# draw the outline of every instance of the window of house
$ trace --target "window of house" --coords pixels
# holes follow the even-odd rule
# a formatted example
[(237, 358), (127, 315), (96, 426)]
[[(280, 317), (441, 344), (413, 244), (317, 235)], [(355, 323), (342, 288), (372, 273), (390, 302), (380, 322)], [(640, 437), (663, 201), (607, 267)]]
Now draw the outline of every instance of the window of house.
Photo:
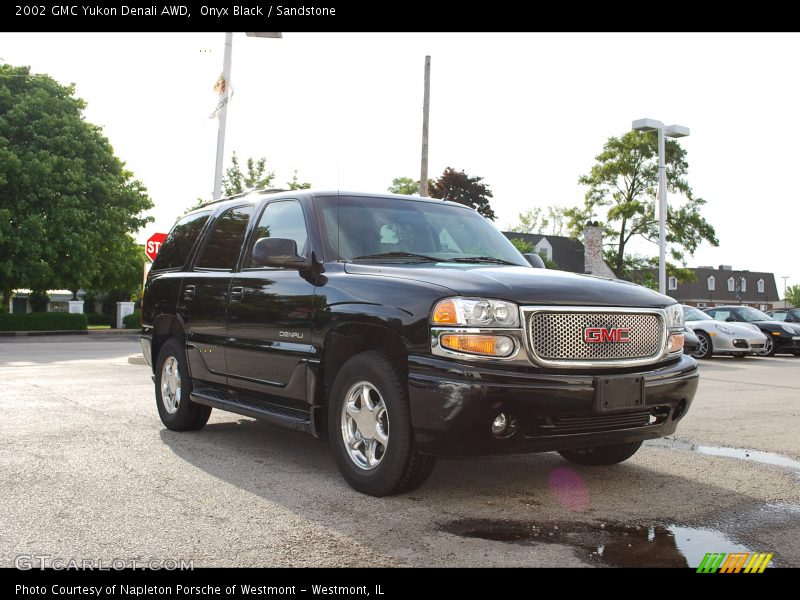
[(198, 269), (233, 270), (238, 259), (247, 225), (253, 210), (253, 206), (242, 206), (225, 211), (216, 221), (196, 265)]
[(733, 277), (729, 277), (727, 281), (727, 285), (729, 293), (730, 292), (734, 292), (735, 290), (735, 281)]
[(707, 280), (707, 286), (709, 291), (715, 291), (715, 277), (713, 276), (709, 276)]
[(668, 280), (668, 289), (671, 290), (676, 290), (677, 288), (677, 278), (675, 277), (669, 277)]
[(758, 293), (764, 293), (765, 289), (765, 283), (763, 279), (759, 279), (757, 283), (757, 289)]
[(741, 285), (741, 291), (742, 293), (746, 292), (746, 288), (747, 288), (746, 284), (746, 280), (743, 276), (740, 281)]

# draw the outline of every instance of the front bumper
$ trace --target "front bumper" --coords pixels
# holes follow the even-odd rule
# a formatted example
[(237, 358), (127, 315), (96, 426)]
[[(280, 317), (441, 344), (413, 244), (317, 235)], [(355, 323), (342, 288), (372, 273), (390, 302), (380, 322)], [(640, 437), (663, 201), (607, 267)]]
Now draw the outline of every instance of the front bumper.
[[(451, 456), (538, 452), (573, 449), (638, 441), (671, 435), (691, 404), (698, 384), (697, 361), (683, 354), (675, 362), (629, 375), (644, 378), (644, 402), (641, 406), (611, 410), (599, 410), (595, 391), (600, 375), (616, 376), (609, 372), (598, 374), (539, 373), (528, 370), (469, 364), (429, 356), (410, 356), (408, 361), (410, 408), (417, 447), (425, 454)], [(499, 413), (504, 413), (514, 426), (500, 438), (492, 434), (491, 425)]]
[(712, 337), (713, 349), (715, 353), (756, 353), (763, 350), (766, 342), (766, 336), (762, 335), (743, 336), (716, 334)]

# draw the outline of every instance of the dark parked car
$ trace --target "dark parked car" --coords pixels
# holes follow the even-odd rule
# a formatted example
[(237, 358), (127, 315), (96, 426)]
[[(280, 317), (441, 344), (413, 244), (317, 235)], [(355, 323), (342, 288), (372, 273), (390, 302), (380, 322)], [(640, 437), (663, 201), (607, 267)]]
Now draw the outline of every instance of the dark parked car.
[(792, 308), (790, 309), (778, 309), (766, 312), (766, 314), (776, 321), (781, 321), (793, 323), (800, 323), (800, 308)]
[(684, 353), (691, 355), (693, 355), (699, 351), (700, 347), (700, 340), (691, 328), (687, 326), (684, 327)]
[(777, 353), (789, 353), (800, 356), (800, 325), (776, 321), (762, 311), (746, 306), (731, 305), (708, 308), (704, 310), (716, 320), (730, 322), (751, 323), (757, 326), (767, 337), (762, 355), (771, 356)]
[(698, 383), (697, 362), (683, 353), (683, 311), (674, 300), (631, 283), (532, 267), (504, 236), (478, 213), (460, 204), (407, 196), (298, 191), (273, 194), (258, 191), (201, 207), (176, 222), (148, 274), (142, 309), (144, 355), (153, 367), (157, 408), (164, 425), (173, 430), (202, 429), (213, 407), (266, 420), (329, 439), (337, 465), (345, 479), (358, 491), (378, 496), (411, 490), (423, 483), (433, 469), (434, 457), (552, 451), (578, 464), (609, 465), (631, 458), (644, 440), (672, 434), (692, 402)]

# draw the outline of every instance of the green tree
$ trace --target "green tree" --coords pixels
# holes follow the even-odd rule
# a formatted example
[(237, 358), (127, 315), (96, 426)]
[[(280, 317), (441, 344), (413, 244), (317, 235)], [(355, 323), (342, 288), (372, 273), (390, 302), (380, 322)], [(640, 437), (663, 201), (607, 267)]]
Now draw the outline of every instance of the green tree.
[(520, 233), (525, 233), (564, 236), (565, 227), (565, 214), (567, 209), (557, 206), (549, 206), (544, 211), (541, 207), (537, 207), (518, 213), (518, 220), (517, 224), (509, 227), (509, 231)]
[(389, 192), (398, 194), (411, 195), (419, 195), (419, 181), (408, 177), (397, 177), (392, 180), (392, 184), (388, 189)]
[(80, 288), (96, 287), (113, 278), (136, 247), (131, 235), (153, 219), (141, 214), (153, 206), (143, 186), (114, 154), (112, 147), (100, 128), (84, 120), (85, 101), (74, 96), (74, 85), (63, 86), (47, 75), (32, 74), (29, 68), (2, 64), (0, 68), (0, 284), (5, 304), (14, 289), (25, 287), (40, 291), (52, 288), (65, 288), (76, 292)]
[[(594, 221), (598, 215), (605, 222), (604, 233), (613, 248), (607, 254), (607, 261), (619, 278), (630, 272), (626, 267), (627, 245), (636, 237), (658, 243), (658, 223), (655, 213), (655, 203), (658, 184), (657, 151), (657, 134), (630, 131), (619, 137), (610, 137), (589, 173), (579, 178), (579, 183), (589, 187), (582, 208), (568, 209), (565, 213), (574, 234), (580, 234), (588, 221)], [(706, 201), (694, 195), (686, 179), (688, 168), (685, 151), (675, 140), (667, 140), (665, 156), (668, 191), (673, 199), (673, 205), (668, 211), (666, 239), (670, 255), (675, 261), (685, 262), (686, 255), (691, 256), (703, 241), (718, 246), (715, 230), (699, 213)], [(681, 195), (681, 201), (675, 201), (677, 195)]]
[(443, 173), (430, 187), (430, 197), (457, 202), (476, 209), (481, 214), (488, 219), (495, 220), (496, 216), (490, 205), (490, 199), (493, 195), (488, 185), (482, 183), (483, 177), (469, 176), (463, 171), (458, 171), (448, 166)]
[(792, 304), (795, 307), (800, 307), (800, 285), (796, 285), (792, 286), (787, 286), (786, 291), (785, 300)]
[(311, 189), (311, 183), (307, 182), (299, 182), (297, 174), (297, 170), (295, 170), (292, 179), (287, 184), (288, 189), (290, 190)]
[(275, 172), (266, 172), (266, 157), (255, 160), (251, 157), (247, 158), (246, 165), (247, 172), (243, 173), (240, 168), (236, 152), (234, 151), (231, 158), (231, 166), (226, 171), (222, 183), (222, 190), (223, 196), (229, 196), (239, 194), (247, 191), (261, 189), (268, 189), (272, 187), (275, 177)]

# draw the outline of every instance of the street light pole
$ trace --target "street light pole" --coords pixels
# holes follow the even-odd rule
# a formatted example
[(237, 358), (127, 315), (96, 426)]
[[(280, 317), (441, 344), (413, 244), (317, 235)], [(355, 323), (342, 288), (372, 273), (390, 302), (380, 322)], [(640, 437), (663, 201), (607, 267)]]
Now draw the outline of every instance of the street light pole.
[(643, 132), (658, 131), (658, 195), (657, 199), (659, 227), (659, 290), (660, 294), (666, 294), (666, 232), (667, 206), (667, 185), (665, 155), (665, 136), (675, 138), (689, 136), (689, 128), (678, 125), (665, 126), (662, 122), (654, 119), (645, 118), (633, 121), (632, 129)]

